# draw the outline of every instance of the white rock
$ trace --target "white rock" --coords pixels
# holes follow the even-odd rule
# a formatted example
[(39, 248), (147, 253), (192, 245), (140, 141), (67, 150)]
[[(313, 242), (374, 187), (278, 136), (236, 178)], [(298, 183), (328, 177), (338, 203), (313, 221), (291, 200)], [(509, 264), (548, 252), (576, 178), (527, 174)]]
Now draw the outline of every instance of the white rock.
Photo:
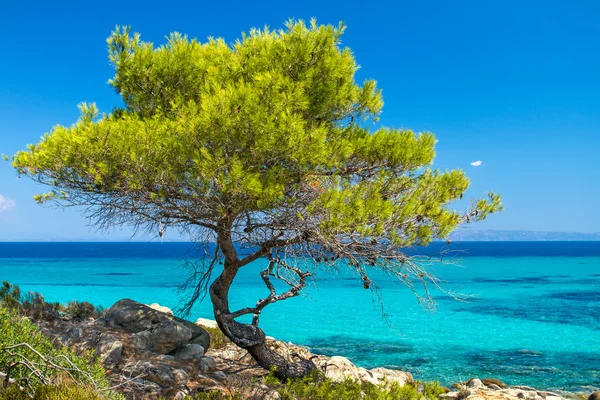
[(195, 323), (197, 325), (210, 328), (218, 328), (218, 325), (216, 321), (209, 319), (202, 318), (198, 318)]
[(161, 306), (161, 305), (157, 303), (152, 303), (154, 304), (146, 305), (149, 307), (157, 311), (158, 311), (172, 315), (174, 315), (172, 310), (169, 308), (165, 306)]

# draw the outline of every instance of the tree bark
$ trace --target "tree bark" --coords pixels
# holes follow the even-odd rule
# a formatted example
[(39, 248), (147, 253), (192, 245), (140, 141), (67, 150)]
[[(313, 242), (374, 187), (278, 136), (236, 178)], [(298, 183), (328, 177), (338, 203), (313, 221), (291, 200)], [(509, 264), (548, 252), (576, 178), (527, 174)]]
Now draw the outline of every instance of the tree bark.
[(241, 348), (246, 349), (259, 365), (269, 371), (273, 370), (276, 377), (282, 380), (304, 377), (316, 368), (314, 362), (298, 357), (299, 361), (291, 361), (269, 348), (266, 343), (266, 336), (263, 330), (257, 326), (236, 321), (232, 316), (229, 306), (229, 290), (239, 268), (239, 262), (236, 251), (227, 232), (218, 234), (218, 242), (225, 257), (224, 267), (223, 271), (210, 286), (210, 295), (213, 306), (214, 315), (217, 323), (222, 332), (234, 343)]

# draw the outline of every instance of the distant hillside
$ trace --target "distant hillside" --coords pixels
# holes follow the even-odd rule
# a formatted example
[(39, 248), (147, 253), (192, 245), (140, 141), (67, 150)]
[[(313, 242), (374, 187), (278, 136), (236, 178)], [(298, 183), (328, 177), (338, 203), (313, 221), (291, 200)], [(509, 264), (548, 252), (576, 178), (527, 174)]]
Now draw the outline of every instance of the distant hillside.
[(463, 229), (455, 232), (450, 235), (450, 239), (454, 241), (600, 241), (600, 233), (555, 232), (515, 230), (477, 230)]

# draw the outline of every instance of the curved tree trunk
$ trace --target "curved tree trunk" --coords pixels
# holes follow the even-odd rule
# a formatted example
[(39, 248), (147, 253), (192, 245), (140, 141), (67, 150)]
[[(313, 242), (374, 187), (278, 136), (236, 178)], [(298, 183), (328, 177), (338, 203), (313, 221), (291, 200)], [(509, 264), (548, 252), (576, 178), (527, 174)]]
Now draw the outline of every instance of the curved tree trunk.
[(254, 325), (241, 323), (232, 318), (230, 309), (228, 296), (230, 287), (238, 271), (238, 266), (226, 259), (223, 272), (212, 284), (210, 288), (210, 296), (213, 304), (214, 316), (221, 331), (233, 342), (240, 347), (245, 349), (249, 352), (259, 365), (267, 370), (274, 370), (275, 376), (282, 380), (303, 377), (316, 368), (313, 362), (299, 357), (299, 361), (290, 361), (268, 347), (266, 343), (266, 336), (263, 330)]

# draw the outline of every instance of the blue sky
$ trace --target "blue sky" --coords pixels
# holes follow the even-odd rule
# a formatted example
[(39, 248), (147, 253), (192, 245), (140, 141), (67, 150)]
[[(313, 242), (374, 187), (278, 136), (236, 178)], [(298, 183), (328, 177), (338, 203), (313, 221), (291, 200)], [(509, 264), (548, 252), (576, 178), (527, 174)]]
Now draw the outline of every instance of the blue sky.
[[(202, 39), (214, 35), (232, 42), (253, 26), (280, 28), (288, 18), (317, 18), (319, 23), (335, 23), (342, 20), (349, 26), (342, 42), (353, 50), (361, 68), (358, 79), (375, 78), (383, 90), (385, 105), (381, 120), (383, 125), (433, 131), (438, 137), (436, 167), (465, 169), (473, 180), (468, 195), (474, 197), (493, 190), (503, 194), (506, 211), (478, 224), (476, 229), (513, 229), (592, 232), (600, 231), (600, 180), (597, 160), (600, 149), (600, 4), (594, 1), (484, 1), (360, 2), (323, 0), (295, 2), (271, 1), (171, 2), (134, 1), (70, 2), (4, 2), (0, 7), (0, 32), (3, 42), (0, 59), (0, 152), (9, 155), (36, 141), (55, 124), (72, 124), (78, 117), (77, 103), (96, 102), (102, 111), (108, 111), (121, 101), (106, 82), (114, 73), (107, 59), (105, 39), (117, 24), (131, 25), (146, 40), (162, 44), (167, 33), (177, 31)], [(122, 240), (130, 237), (128, 229), (105, 234), (91, 231), (79, 210), (48, 209), (35, 204), (31, 197), (44, 189), (17, 176), (7, 161), (0, 165), (0, 238)], [(482, 160), (476, 168), (471, 162)]]

